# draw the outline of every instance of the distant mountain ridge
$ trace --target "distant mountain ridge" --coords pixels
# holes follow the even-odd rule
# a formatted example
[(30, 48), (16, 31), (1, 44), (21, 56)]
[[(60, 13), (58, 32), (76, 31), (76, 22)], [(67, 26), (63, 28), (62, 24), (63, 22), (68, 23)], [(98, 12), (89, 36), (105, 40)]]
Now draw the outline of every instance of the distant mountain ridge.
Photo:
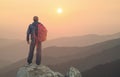
[(95, 67), (84, 72), (82, 72), (83, 77), (120, 77), (120, 59), (109, 63), (98, 65)]
[[(66, 72), (65, 71), (64, 69), (69, 68), (71, 66), (73, 66), (77, 68), (81, 71), (84, 71), (94, 67), (95, 66), (99, 64), (104, 64), (108, 62), (114, 61), (115, 60), (120, 59), (120, 55), (119, 57), (120, 51), (120, 39), (116, 39), (116, 40), (107, 41), (99, 44), (97, 44), (92, 47), (88, 48), (88, 50), (86, 51), (83, 50), (81, 53), (77, 53), (76, 55), (72, 55), (74, 56), (72, 60), (66, 61), (66, 62), (55, 65), (51, 65), (49, 66), (53, 67), (53, 69), (58, 71), (58, 70), (62, 72), (62, 71)], [(87, 54), (87, 53), (92, 53), (88, 55)], [(108, 47), (109, 45), (110, 47), (110, 48)], [(98, 53), (93, 53), (96, 52)], [(59, 67), (57, 68), (54, 67)]]
[[(51, 47), (56, 47), (54, 46), (61, 47), (82, 47), (92, 45), (98, 43), (103, 42), (107, 40), (115, 39), (120, 37), (119, 34), (120, 36), (120, 32), (118, 33), (117, 33), (109, 35), (102, 35), (90, 34), (82, 36), (78, 36), (68, 37), (56, 39), (45, 41), (47, 42), (44, 42), (42, 47), (44, 48)], [(13, 63), (14, 62), (15, 62), (24, 58), (26, 58), (26, 57), (28, 54), (29, 45), (27, 45), (26, 41), (13, 39), (0, 39), (0, 54), (5, 56), (0, 56), (1, 59), (9, 61)], [(74, 54), (74, 52), (70, 52), (73, 53), (70, 55)], [(20, 55), (17, 55), (18, 54)]]
[[(119, 32), (117, 33), (116, 33), (108, 35), (104, 35), (90, 34), (85, 35), (81, 36), (77, 36), (65, 37), (58, 38), (50, 40), (48, 40), (42, 44), (45, 46), (43, 46), (44, 48), (52, 46), (56, 46), (69, 47), (82, 47), (95, 44), (96, 43), (103, 42), (109, 40), (120, 38), (120, 32)], [(16, 43), (20, 43), (20, 41), (21, 43), (22, 41), (23, 45), (27, 43), (26, 42), (26, 40), (11, 39), (0, 38), (0, 43), (1, 41), (0, 46), (0, 48), (4, 46), (9, 46)], [(25, 43), (24, 43), (23, 42), (25, 42)]]
[[(62, 73), (66, 72), (66, 68), (67, 69), (71, 66), (73, 66), (77, 68), (81, 71), (82, 71), (82, 72), (92, 68), (100, 64), (104, 64), (115, 60), (120, 59), (120, 55), (119, 57), (120, 51), (119, 53), (120, 49), (120, 39), (113, 39), (115, 40), (111, 40), (104, 42), (89, 46), (85, 47), (72, 47), (72, 50), (71, 47), (50, 47), (51, 48), (58, 48), (53, 51), (55, 49), (52, 49), (50, 53), (54, 53), (55, 54), (50, 56), (58, 55), (62, 55), (60, 56), (51, 58), (48, 54), (47, 56), (49, 56), (49, 60), (47, 57), (45, 59), (43, 55), (43, 61), (46, 61), (46, 63), (44, 62), (42, 62), (46, 64), (44, 65), (47, 65), (52, 68), (52, 69), (56, 71), (60, 71)], [(15, 74), (15, 72), (20, 66), (25, 64), (26, 59), (22, 60), (5, 68), (2, 69), (2, 70), (4, 73), (4, 74), (8, 73), (9, 74)], [(67, 54), (70, 52), (68, 51), (73, 52), (73, 51), (76, 52), (72, 54), (67, 56)], [(66, 50), (66, 52), (63, 57), (62, 54), (64, 52), (65, 52)], [(4, 70), (4, 69), (8, 68), (6, 69), (8, 69), (5, 73)], [(57, 50), (59, 50), (59, 54), (58, 52), (54, 52)], [(43, 54), (47, 53), (47, 51), (43, 51), (45, 52)], [(48, 48), (49, 52), (51, 50)], [(60, 52), (61, 50), (61, 54)]]
[(117, 33), (109, 35), (103, 35), (91, 34), (80, 36), (72, 36), (74, 37), (70, 36), (72, 37), (67, 37), (55, 39), (48, 41), (44, 43), (44, 47), (54, 46), (69, 47), (82, 47), (95, 44), (96, 43), (104, 42), (105, 41), (115, 39), (120, 38), (120, 32)]

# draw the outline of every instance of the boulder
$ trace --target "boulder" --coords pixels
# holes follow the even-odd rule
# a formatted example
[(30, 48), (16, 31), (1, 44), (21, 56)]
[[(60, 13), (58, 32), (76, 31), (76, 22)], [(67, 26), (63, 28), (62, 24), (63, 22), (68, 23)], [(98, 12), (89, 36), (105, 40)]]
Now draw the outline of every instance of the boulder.
[(66, 77), (82, 77), (82, 76), (79, 70), (73, 67), (70, 67), (69, 71), (67, 72)]
[(64, 77), (61, 73), (52, 71), (51, 69), (46, 66), (42, 65), (38, 66), (39, 65), (31, 65), (29, 66), (24, 66), (19, 69), (17, 73), (17, 77)]

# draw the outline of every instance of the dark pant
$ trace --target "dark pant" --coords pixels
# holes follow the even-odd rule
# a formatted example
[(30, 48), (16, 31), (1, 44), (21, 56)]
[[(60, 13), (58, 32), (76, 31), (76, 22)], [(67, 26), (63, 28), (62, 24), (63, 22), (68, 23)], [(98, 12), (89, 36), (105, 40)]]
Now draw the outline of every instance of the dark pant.
[(32, 40), (30, 46), (28, 58), (27, 60), (28, 64), (32, 63), (32, 61), (34, 53), (35, 45), (36, 47), (36, 64), (39, 65), (41, 64), (41, 42), (38, 42), (37, 47), (36, 45), (36, 41), (34, 40)]

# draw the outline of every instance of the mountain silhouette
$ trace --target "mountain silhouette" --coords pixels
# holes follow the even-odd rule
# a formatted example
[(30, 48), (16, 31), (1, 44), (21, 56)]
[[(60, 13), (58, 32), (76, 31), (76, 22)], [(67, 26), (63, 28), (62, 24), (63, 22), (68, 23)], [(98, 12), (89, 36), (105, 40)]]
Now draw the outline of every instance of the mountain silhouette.
[(109, 63), (98, 65), (95, 67), (84, 72), (82, 72), (83, 77), (120, 77), (120, 59)]
[[(90, 46), (82, 47), (49, 47), (45, 49), (43, 53), (44, 54), (43, 56), (43, 60), (41, 60), (45, 62), (42, 62), (43, 64), (48, 65), (52, 69), (56, 71), (61, 71), (59, 72), (63, 73), (67, 71), (66, 69), (67, 69), (71, 66), (73, 66), (77, 68), (81, 71), (82, 71), (82, 72), (92, 68), (100, 64), (104, 64), (115, 60), (120, 59), (119, 54), (120, 54), (119, 49), (120, 51), (120, 39), (113, 39), (115, 40), (111, 40), (100, 43), (95, 44)], [(17, 69), (21, 66), (25, 64), (26, 59), (22, 60), (10, 65), (9, 66), (4, 68), (0, 70), (1, 71), (3, 72), (0, 72), (0, 76), (5, 77), (7, 77), (3, 75), (9, 74), (9, 76), (11, 76), (16, 73)], [(73, 53), (69, 55), (69, 53), (71, 53), (72, 52), (76, 52), (74, 53)], [(47, 53), (46, 59), (44, 55), (46, 55)], [(5, 70), (6, 68), (7, 70), (7, 71)], [(63, 54), (64, 56), (61, 55)]]
[[(88, 55), (84, 55), (81, 51), (81, 54), (77, 53), (79, 54), (74, 55), (74, 58), (72, 60), (64, 62), (65, 63), (62, 63), (54, 65), (50, 65), (50, 67), (51, 67), (55, 70), (62, 72), (65, 72), (65, 69), (70, 68), (68, 67), (73, 66), (77, 68), (81, 71), (84, 71), (92, 68), (100, 64), (104, 64), (115, 60), (120, 59), (120, 55), (119, 57), (120, 51), (119, 53), (120, 49), (120, 39), (116, 39), (116, 40), (107, 41), (99, 44), (97, 44), (92, 47), (88, 51), (84, 51), (84, 53), (88, 53), (86, 54), (91, 53)], [(81, 56), (85, 56), (83, 57), (81, 59)], [(98, 53), (93, 53), (93, 52), (97, 52)], [(59, 68), (54, 68), (57, 67)]]
[[(53, 46), (55, 49), (56, 45), (58, 47), (77, 47), (75, 48), (80, 47), (82, 47), (91, 45), (102, 42), (113, 39), (119, 38), (120, 36), (120, 32), (117, 33), (109, 35), (102, 35), (90, 34), (82, 36), (77, 36), (69, 37), (61, 38), (50, 40), (47, 41), (43, 43), (43, 48), (49, 47)], [(29, 45), (27, 45), (26, 41), (13, 39), (0, 39), (0, 54), (5, 56), (0, 56), (1, 59), (7, 61), (9, 61), (13, 63), (24, 58), (26, 58), (26, 57), (28, 54), (28, 49)], [(73, 52), (68, 53), (70, 54), (66, 54), (69, 55), (76, 54), (76, 51), (75, 53)], [(7, 64), (9, 65), (10, 63), (8, 62)]]
[(54, 46), (69, 47), (82, 47), (95, 44), (96, 43), (104, 42), (105, 41), (115, 39), (120, 38), (120, 32), (117, 32), (119, 33), (115, 33), (110, 35), (103, 35), (91, 34), (80, 36), (76, 36), (66, 37), (55, 39), (45, 42), (45, 47)]

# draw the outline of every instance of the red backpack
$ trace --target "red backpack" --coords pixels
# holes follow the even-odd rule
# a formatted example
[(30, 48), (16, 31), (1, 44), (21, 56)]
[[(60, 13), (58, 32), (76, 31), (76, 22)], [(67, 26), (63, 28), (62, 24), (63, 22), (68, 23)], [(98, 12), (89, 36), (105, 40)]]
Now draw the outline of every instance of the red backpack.
[(38, 33), (37, 40), (42, 42), (46, 40), (47, 38), (47, 30), (43, 24), (39, 23), (38, 26)]

